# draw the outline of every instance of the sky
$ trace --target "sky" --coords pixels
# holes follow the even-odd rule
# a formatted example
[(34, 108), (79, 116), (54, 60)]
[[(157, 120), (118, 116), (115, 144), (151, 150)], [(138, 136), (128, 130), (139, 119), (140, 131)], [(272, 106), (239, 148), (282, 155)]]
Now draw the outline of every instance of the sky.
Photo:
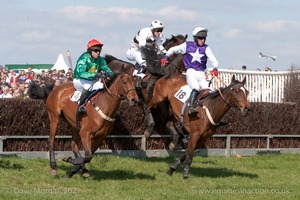
[[(299, 37), (300, 27), (300, 0), (212, 0), (208, 1), (200, 0), (163, 0), (159, 1), (155, 0), (113, 0), (109, 1), (99, 0), (47, 0), (42, 1), (32, 0), (0, 0), (1, 11), (0, 18), (0, 64), (55, 64), (59, 54), (63, 54), (68, 65), (66, 50), (70, 50), (73, 66), (75, 65), (78, 57), (85, 51), (87, 42), (92, 39), (97, 39), (104, 44), (101, 55), (110, 54), (120, 59), (128, 61), (125, 55), (132, 39), (141, 28), (149, 27), (153, 20), (161, 20), (165, 26), (163, 33), (165, 38), (169, 38), (173, 35), (182, 34), (188, 34), (188, 40), (192, 40), (192, 32), (194, 28), (200, 26), (209, 29), (206, 42), (212, 50), (219, 63), (219, 68), (227, 69), (231, 68), (239, 70), (245, 64), (248, 70), (264, 69), (268, 65), (272, 70), (283, 71), (289, 70), (292, 66), (298, 68), (300, 64), (300, 41)], [(259, 58), (259, 52), (268, 57)], [(275, 61), (267, 56), (277, 56)], [(208, 61), (207, 67), (212, 67), (211, 62)]]

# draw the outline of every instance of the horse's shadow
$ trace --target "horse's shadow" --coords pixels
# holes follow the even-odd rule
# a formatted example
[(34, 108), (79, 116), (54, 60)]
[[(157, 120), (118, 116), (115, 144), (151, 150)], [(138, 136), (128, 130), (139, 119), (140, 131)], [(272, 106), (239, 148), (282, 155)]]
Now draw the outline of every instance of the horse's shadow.
[[(137, 173), (133, 171), (127, 170), (115, 170), (103, 171), (95, 169), (89, 169), (89, 173), (91, 174), (91, 178), (94, 180), (98, 181), (103, 180), (125, 180), (132, 179), (151, 180), (155, 180), (155, 176), (152, 176), (145, 173)], [(66, 164), (59, 166), (59, 168), (66, 172), (70, 171), (71, 165), (64, 165)], [(80, 174), (79, 172), (78, 175)]]
[(20, 170), (25, 168), (25, 167), (19, 164), (13, 163), (11, 161), (7, 160), (0, 160), (0, 168), (4, 168), (16, 170)]
[(115, 170), (105, 171), (93, 170), (89, 170), (89, 171), (92, 175), (94, 180), (106, 180), (104, 179), (113, 180), (125, 180), (132, 179), (151, 180), (155, 180), (155, 176), (152, 176), (148, 174), (142, 173), (137, 173), (133, 171), (125, 170)]
[[(222, 178), (227, 177), (236, 176), (249, 178), (253, 179), (254, 178), (258, 178), (258, 175), (253, 173), (242, 172), (235, 170), (230, 169), (223, 167), (205, 167), (191, 166), (190, 173), (191, 174), (198, 177)], [(174, 157), (163, 158), (147, 158), (142, 160), (146, 161), (145, 160), (149, 162), (164, 162), (168, 164), (168, 166), (170, 166), (174, 161)], [(216, 166), (219, 164), (213, 161), (201, 161), (202, 166), (207, 164)], [(179, 167), (178, 168), (175, 173), (182, 173), (183, 171), (184, 166), (183, 165)], [(166, 172), (168, 168), (168, 167), (166, 167)]]
[[(209, 168), (195, 167), (191, 167), (190, 174), (193, 174), (194, 176), (201, 177), (220, 178), (224, 178), (234, 176), (244, 177), (253, 179), (254, 178), (258, 178), (258, 175), (253, 173), (242, 172), (230, 169), (224, 168)], [(180, 171), (180, 168), (177, 170)], [(182, 169), (183, 171), (183, 168)]]

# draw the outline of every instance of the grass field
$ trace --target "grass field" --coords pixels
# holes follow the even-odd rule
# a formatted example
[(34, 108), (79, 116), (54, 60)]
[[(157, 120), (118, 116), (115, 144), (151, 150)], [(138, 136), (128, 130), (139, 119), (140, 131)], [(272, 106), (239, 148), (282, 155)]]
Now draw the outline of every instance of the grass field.
[(58, 161), (59, 173), (60, 178), (54, 178), (50, 175), (48, 159), (29, 159), (14, 157), (4, 157), (0, 158), (0, 199), (25, 199), (29, 200), (34, 199), (61, 199), (65, 200), (70, 199), (97, 199), (116, 200), (120, 199), (131, 200), (138, 199), (171, 200), (214, 199), (254, 199), (258, 200), (273, 199), (300, 199), (300, 192), (299, 188), (300, 182), (299, 176), (300, 168), (300, 155), (290, 155), (279, 155), (244, 157), (239, 158), (233, 157), (228, 158), (222, 157), (195, 157), (193, 161), (190, 173), (190, 178), (187, 180), (182, 179), (183, 165), (175, 172), (172, 177), (167, 176), (166, 172), (169, 166), (176, 158), (172, 157), (166, 158), (149, 158), (141, 159), (125, 157), (111, 156), (95, 156), (92, 161), (87, 165), (93, 178), (84, 179), (79, 173), (70, 179), (64, 179), (63, 177), (66, 171), (70, 169), (71, 165), (62, 161)]

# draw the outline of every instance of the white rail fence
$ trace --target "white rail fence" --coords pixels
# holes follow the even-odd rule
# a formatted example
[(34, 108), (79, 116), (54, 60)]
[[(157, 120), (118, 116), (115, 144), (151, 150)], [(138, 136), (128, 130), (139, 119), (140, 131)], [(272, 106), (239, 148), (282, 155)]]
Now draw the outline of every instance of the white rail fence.
[[(263, 102), (278, 103), (282, 103), (284, 98), (284, 89), (285, 85), (288, 80), (288, 77), (290, 73), (289, 71), (271, 72), (260, 71), (262, 72), (253, 71), (229, 70), (224, 69), (219, 69), (219, 75), (224, 81), (227, 85), (230, 83), (232, 75), (235, 75), (236, 79), (241, 80), (246, 76), (246, 88), (249, 92), (249, 102)], [(214, 81), (212, 81), (211, 90), (216, 88)], [(220, 86), (222, 86), (221, 84), (220, 82)]]

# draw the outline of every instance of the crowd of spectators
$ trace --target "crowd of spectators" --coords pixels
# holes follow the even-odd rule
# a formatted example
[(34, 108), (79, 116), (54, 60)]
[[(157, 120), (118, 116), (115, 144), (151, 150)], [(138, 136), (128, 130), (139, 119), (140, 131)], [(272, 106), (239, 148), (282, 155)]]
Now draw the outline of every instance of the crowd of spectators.
[(55, 86), (58, 86), (64, 83), (73, 81), (72, 73), (73, 73), (70, 67), (67, 72), (64, 70), (48, 69), (50, 70), (42, 70), (41, 73), (36, 73), (29, 67), (25, 70), (9, 70), (4, 67), (0, 71), (0, 98), (28, 98), (27, 91), (31, 82), (34, 82), (41, 85), (45, 83), (46, 79), (52, 78), (55, 82)]

